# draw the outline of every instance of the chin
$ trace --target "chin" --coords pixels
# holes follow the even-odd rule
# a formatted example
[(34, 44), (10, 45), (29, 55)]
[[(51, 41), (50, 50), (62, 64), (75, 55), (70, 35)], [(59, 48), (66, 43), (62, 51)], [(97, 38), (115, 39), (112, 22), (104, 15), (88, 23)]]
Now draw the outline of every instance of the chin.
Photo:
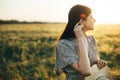
[(94, 27), (92, 27), (88, 30), (94, 30)]
[(94, 30), (94, 26), (93, 27), (92, 25), (91, 30)]
[(94, 26), (93, 28), (90, 30), (94, 30)]

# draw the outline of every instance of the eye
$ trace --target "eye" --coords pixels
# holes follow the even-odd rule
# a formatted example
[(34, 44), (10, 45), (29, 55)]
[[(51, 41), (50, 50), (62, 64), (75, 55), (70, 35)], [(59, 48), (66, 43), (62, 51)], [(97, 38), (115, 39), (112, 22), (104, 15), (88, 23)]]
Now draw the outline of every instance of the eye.
[(94, 19), (93, 16), (90, 16), (91, 19)]
[(92, 14), (90, 17), (91, 18), (93, 18)]

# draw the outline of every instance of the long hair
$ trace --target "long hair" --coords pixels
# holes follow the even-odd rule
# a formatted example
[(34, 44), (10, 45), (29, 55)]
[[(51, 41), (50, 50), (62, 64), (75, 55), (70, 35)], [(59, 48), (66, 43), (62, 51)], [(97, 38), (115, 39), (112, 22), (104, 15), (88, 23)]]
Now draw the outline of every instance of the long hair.
[(59, 40), (63, 39), (74, 38), (75, 38), (75, 34), (73, 30), (75, 25), (76, 25), (76, 24), (80, 19), (80, 17), (81, 19), (80, 14), (82, 14), (82, 13), (86, 15), (87, 18), (88, 16), (91, 12), (91, 9), (89, 7), (82, 5), (76, 5), (72, 7), (69, 12), (68, 17), (68, 22), (64, 31), (60, 37)]

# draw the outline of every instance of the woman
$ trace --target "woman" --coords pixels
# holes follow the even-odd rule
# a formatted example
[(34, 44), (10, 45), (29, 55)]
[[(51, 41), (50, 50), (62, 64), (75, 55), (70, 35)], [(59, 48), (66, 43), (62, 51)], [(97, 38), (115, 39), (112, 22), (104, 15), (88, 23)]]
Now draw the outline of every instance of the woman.
[[(91, 71), (90, 67), (95, 64), (97, 64), (98, 69), (102, 69), (106, 65), (105, 61), (101, 60), (98, 56), (97, 46), (96, 45), (95, 38), (91, 35), (87, 35), (86, 32), (94, 29), (94, 24), (95, 20), (92, 16), (91, 13), (91, 9), (89, 7), (82, 5), (74, 5), (69, 12), (68, 18), (68, 22), (66, 27), (63, 33), (60, 38), (56, 47), (56, 71), (58, 74), (61, 69), (66, 75), (66, 80), (84, 80), (85, 78), (86, 77), (91, 75)], [(107, 77), (106, 79), (103, 80), (107, 80)]]

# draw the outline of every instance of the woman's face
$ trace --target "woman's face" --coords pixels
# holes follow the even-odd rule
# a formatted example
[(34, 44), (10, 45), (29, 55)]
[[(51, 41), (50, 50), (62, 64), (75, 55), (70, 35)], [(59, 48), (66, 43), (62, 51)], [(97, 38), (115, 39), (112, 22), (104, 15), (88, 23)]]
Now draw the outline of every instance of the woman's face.
[(94, 28), (94, 24), (95, 20), (92, 16), (91, 13), (84, 22), (84, 19), (83, 21), (84, 29), (87, 30), (93, 30)]

